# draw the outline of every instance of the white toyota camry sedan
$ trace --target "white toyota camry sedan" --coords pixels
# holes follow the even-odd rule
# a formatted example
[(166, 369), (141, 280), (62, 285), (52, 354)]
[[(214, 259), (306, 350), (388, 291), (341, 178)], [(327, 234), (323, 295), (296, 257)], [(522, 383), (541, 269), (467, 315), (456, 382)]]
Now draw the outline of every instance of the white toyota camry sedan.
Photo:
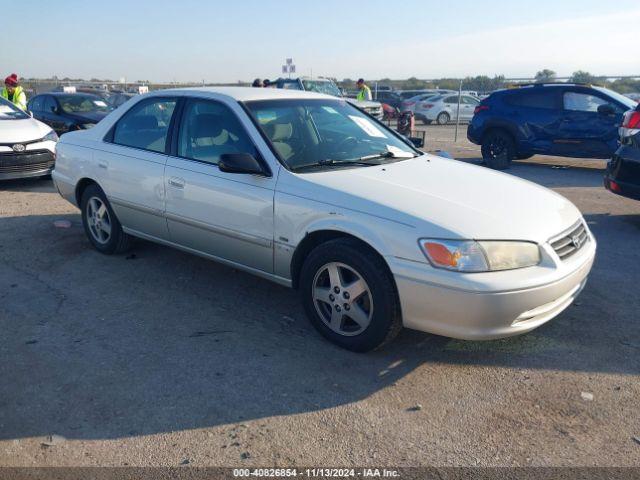
[(509, 175), (420, 152), (405, 139), (342, 99), (308, 92), (232, 87), (159, 91), (139, 97), (109, 115), (91, 130), (65, 134), (59, 142), (53, 179), (61, 195), (80, 208), (86, 235), (96, 249), (106, 254), (123, 252), (135, 236), (174, 247), (247, 271), (299, 290), (308, 316), (319, 332), (334, 343), (355, 351), (368, 351), (390, 340), (402, 326), (461, 339), (493, 339), (527, 332), (549, 321), (570, 305), (584, 286), (595, 256), (596, 243), (577, 207), (555, 192)]

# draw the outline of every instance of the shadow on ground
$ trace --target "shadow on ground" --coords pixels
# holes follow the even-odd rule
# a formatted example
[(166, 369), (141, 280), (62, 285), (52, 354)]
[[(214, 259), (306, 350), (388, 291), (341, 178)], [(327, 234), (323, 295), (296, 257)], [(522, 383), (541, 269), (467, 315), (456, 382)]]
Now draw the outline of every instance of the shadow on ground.
[[(594, 233), (608, 243), (606, 252), (599, 257), (590, 281), (578, 303), (552, 322), (525, 336), (492, 342), (463, 342), (406, 330), (384, 350), (362, 355), (346, 352), (322, 340), (308, 324), (294, 292), (261, 279), (171, 249), (140, 241), (128, 255), (104, 256), (90, 249), (77, 215), (0, 218), (0, 329), (3, 333), (0, 348), (0, 440), (55, 434), (81, 439), (112, 438), (205, 427), (273, 416), (302, 413), (356, 402), (381, 390), (423, 365), (448, 364), (565, 371), (604, 372), (637, 375), (640, 371), (640, 334), (636, 314), (640, 307), (638, 298), (630, 297), (628, 289), (640, 283), (640, 272), (631, 266), (640, 264), (636, 250), (640, 217), (588, 216)], [(69, 229), (53, 228), (53, 221), (61, 219), (72, 221)]]

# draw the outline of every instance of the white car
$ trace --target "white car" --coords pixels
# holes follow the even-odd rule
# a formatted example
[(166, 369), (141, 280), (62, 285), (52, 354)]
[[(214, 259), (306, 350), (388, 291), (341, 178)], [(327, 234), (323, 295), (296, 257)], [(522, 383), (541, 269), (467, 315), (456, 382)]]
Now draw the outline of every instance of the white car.
[[(422, 121), (427, 125), (435, 121), (440, 125), (445, 125), (452, 121), (456, 120), (458, 113), (458, 94), (451, 94), (449, 95), (443, 95), (429, 98), (421, 102), (416, 102), (414, 109), (415, 118)], [(460, 99), (460, 109), (459, 120), (468, 122), (472, 119), (476, 108), (481, 103), (477, 98), (469, 95), (462, 95)]]
[(55, 149), (58, 136), (50, 127), (34, 119), (28, 114), (15, 106), (7, 100), (0, 98), (0, 180), (4, 180), (31, 177), (45, 176), (50, 174), (53, 168), (55, 160)]
[(98, 251), (109, 254), (125, 251), (134, 236), (147, 239), (227, 264), (299, 290), (308, 317), (321, 334), (342, 347), (357, 351), (368, 351), (391, 339), (402, 326), (461, 339), (493, 339), (527, 332), (549, 321), (571, 304), (585, 284), (595, 256), (596, 243), (578, 209), (564, 197), (538, 185), (499, 172), (422, 153), (402, 137), (340, 98), (302, 91), (223, 87), (219, 88), (164, 90), (137, 97), (89, 130), (65, 134), (60, 141), (53, 179), (62, 196), (79, 207), (87, 238)]

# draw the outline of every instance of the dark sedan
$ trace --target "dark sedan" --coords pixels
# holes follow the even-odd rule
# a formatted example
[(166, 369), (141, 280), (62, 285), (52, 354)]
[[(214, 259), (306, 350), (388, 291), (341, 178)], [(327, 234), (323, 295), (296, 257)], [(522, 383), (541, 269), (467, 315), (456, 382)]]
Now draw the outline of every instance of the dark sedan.
[(71, 93), (51, 92), (34, 96), (28, 103), (28, 110), (32, 112), (35, 118), (52, 127), (58, 135), (71, 131), (91, 128), (109, 113), (113, 108), (102, 98), (96, 95), (83, 93)]
[(608, 164), (604, 182), (606, 188), (612, 192), (619, 195), (635, 199), (640, 201), (640, 104), (635, 110), (631, 110), (625, 114), (623, 122), (620, 128), (620, 146), (617, 150)]

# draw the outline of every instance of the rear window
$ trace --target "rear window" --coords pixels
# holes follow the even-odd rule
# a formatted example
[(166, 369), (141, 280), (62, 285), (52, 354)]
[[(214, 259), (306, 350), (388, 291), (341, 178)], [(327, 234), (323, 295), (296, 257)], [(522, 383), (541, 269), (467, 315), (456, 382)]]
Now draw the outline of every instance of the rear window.
[(557, 97), (555, 91), (551, 91), (548, 89), (544, 91), (517, 91), (507, 95), (505, 101), (510, 105), (530, 108), (553, 109), (558, 108), (556, 99)]

